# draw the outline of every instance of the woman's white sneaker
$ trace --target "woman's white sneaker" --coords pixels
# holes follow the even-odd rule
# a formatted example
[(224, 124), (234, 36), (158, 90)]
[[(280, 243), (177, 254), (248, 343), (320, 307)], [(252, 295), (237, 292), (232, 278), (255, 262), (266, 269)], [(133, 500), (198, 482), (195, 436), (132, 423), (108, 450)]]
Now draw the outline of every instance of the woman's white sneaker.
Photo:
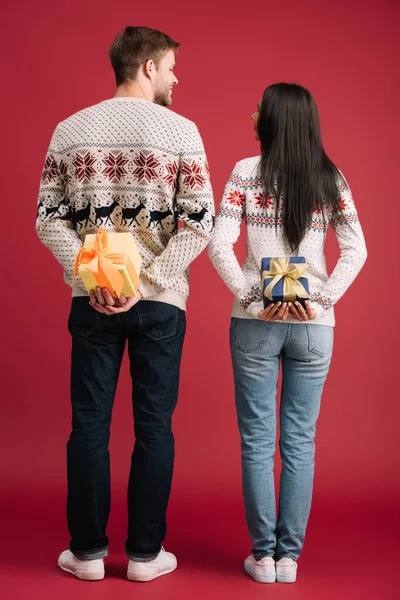
[(73, 575), (82, 580), (91, 581), (95, 581), (103, 579), (105, 574), (104, 563), (104, 559), (102, 558), (91, 560), (82, 560), (76, 557), (69, 549), (60, 554), (58, 561), (59, 568)]
[(283, 583), (293, 583), (296, 581), (297, 571), (298, 566), (296, 561), (290, 558), (282, 558), (276, 562), (276, 577), (278, 582)]
[(254, 580), (260, 583), (274, 583), (276, 579), (275, 562), (272, 557), (265, 557), (257, 561), (252, 555), (245, 559), (244, 564), (244, 568), (245, 572), (251, 576)]
[(177, 567), (177, 560), (174, 554), (167, 552), (162, 548), (159, 554), (154, 560), (143, 562), (129, 560), (127, 575), (128, 581), (147, 582), (166, 574), (173, 572)]

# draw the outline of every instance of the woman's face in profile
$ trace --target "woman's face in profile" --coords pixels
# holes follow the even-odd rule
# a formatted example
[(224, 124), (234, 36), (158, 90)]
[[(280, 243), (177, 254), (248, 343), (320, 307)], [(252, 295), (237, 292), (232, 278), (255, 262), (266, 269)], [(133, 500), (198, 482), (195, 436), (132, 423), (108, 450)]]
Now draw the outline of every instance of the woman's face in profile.
[(260, 141), (260, 139), (258, 135), (257, 127), (258, 123), (259, 113), (261, 102), (262, 101), (258, 102), (256, 110), (251, 116), (251, 118), (253, 122), (253, 126), (256, 140)]

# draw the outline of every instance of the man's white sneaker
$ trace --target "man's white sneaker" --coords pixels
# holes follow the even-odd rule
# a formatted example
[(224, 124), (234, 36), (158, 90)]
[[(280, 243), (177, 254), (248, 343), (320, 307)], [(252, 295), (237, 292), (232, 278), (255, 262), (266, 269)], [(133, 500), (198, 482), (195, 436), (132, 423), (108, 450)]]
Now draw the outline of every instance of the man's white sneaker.
[(297, 571), (298, 566), (296, 561), (290, 558), (282, 558), (276, 562), (276, 569), (277, 581), (281, 583), (293, 583), (296, 581)]
[(177, 568), (177, 558), (171, 553), (167, 552), (162, 548), (159, 555), (151, 561), (141, 562), (130, 560), (129, 561), (127, 573), (127, 577), (130, 581), (147, 582), (166, 574), (170, 573)]
[(244, 564), (244, 568), (245, 572), (251, 576), (255, 581), (262, 583), (274, 583), (276, 579), (275, 562), (272, 557), (265, 557), (258, 561), (252, 555), (245, 559)]
[(104, 559), (102, 558), (91, 560), (82, 560), (78, 558), (69, 550), (66, 550), (61, 553), (58, 559), (58, 565), (62, 570), (72, 574), (82, 580), (91, 581), (95, 581), (103, 579), (105, 574), (104, 565)]

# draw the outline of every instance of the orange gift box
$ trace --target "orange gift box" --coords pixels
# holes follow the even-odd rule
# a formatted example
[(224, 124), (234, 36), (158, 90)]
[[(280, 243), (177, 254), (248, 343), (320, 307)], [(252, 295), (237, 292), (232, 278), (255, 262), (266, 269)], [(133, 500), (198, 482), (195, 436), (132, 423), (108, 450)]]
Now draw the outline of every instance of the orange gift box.
[(98, 286), (107, 288), (115, 299), (122, 294), (126, 297), (136, 296), (138, 290), (140, 270), (142, 261), (141, 257), (132, 234), (128, 232), (118, 233), (109, 233), (100, 228), (96, 234), (87, 234), (83, 245), (76, 257), (73, 281), (78, 273), (87, 291), (93, 290)]

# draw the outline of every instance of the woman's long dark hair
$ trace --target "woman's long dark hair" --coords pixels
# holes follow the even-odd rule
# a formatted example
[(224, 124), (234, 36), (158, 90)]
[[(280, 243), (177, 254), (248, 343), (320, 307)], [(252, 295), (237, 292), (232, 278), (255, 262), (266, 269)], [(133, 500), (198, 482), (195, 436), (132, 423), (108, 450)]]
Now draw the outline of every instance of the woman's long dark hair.
[(281, 83), (269, 86), (264, 92), (259, 111), (257, 130), (260, 139), (262, 156), (261, 165), (261, 174), (267, 194), (276, 197), (276, 217), (278, 217), (280, 199), (282, 199), (284, 230), (288, 241), (293, 251), (297, 250), (306, 232), (307, 223), (311, 218), (313, 210), (320, 208), (324, 216), (325, 211), (341, 213), (338, 187), (346, 184), (342, 176), (323, 149), (318, 111), (313, 98), (309, 91), (303, 87), (295, 84)]

